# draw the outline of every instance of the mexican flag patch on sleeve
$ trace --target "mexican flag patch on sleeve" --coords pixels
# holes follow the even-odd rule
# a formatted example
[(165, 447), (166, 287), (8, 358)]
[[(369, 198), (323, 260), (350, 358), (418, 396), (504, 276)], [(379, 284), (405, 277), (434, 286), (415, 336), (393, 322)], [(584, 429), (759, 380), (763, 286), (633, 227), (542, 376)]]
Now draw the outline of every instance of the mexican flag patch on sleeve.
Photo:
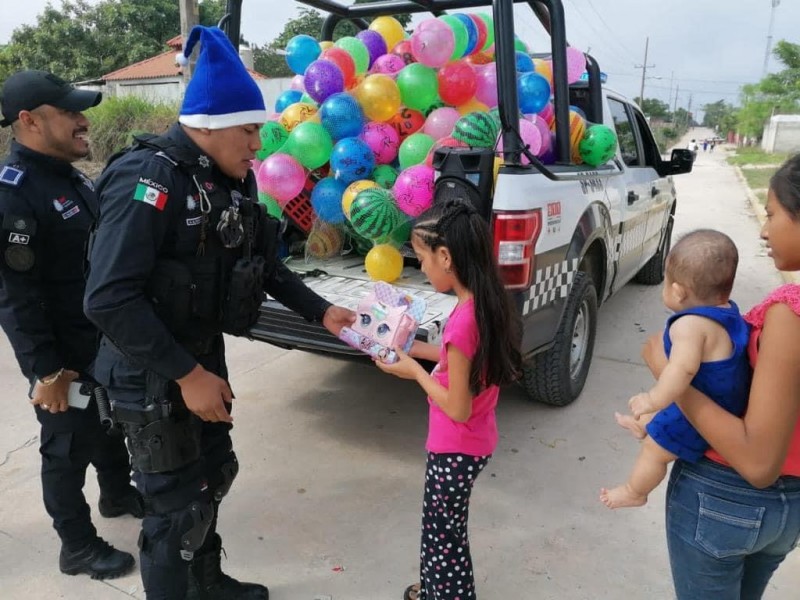
[(166, 204), (168, 197), (167, 189), (160, 185), (154, 187), (154, 182), (148, 181), (144, 182), (140, 180), (135, 190), (134, 196), (134, 200), (140, 201), (150, 205), (162, 212)]

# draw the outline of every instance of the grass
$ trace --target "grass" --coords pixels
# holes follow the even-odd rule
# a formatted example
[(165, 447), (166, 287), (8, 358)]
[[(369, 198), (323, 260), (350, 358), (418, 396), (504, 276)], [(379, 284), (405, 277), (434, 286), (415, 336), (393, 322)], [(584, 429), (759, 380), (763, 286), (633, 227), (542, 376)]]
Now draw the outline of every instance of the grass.
[(770, 179), (778, 167), (774, 168), (742, 168), (741, 170), (751, 190), (758, 190), (768, 188)]
[(737, 149), (735, 154), (727, 158), (729, 164), (738, 166), (747, 165), (780, 165), (789, 157), (789, 153), (765, 153), (762, 149), (755, 147), (745, 147)]
[(766, 206), (767, 196), (767, 191), (765, 190), (760, 190), (755, 192), (755, 195), (762, 206)]

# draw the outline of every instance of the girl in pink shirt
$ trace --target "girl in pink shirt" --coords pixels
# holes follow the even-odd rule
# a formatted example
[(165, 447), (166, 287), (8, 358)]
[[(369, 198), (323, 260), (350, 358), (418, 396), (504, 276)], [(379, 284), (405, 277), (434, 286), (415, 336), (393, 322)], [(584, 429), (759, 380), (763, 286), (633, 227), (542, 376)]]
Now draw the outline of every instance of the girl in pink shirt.
[[(380, 369), (402, 378), (416, 380), (428, 395), (429, 418), (427, 466), (423, 506), (420, 563), (421, 582), (407, 587), (404, 600), (474, 600), (476, 596), (467, 529), (469, 500), (474, 482), (494, 451), (498, 440), (495, 412), (500, 386), (516, 380), (521, 366), (518, 317), (502, 284), (493, 258), (491, 238), (487, 223), (470, 204), (460, 201), (449, 201), (435, 206), (418, 219), (412, 230), (411, 243), (424, 273), (437, 292), (453, 292), (459, 299), (445, 326), (440, 347), (416, 341), (408, 356), (397, 348), (399, 359), (395, 364), (377, 363)], [(414, 358), (438, 361), (432, 373), (428, 373)]]

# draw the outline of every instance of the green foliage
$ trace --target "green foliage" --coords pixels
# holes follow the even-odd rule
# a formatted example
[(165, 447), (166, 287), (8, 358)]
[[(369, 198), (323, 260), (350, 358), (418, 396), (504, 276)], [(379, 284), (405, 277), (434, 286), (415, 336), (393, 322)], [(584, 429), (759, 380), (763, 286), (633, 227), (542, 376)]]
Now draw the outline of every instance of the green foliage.
[(643, 102), (637, 96), (636, 100), (645, 115), (652, 118), (665, 118), (669, 116), (670, 112), (668, 104), (655, 98), (645, 98)]
[(106, 99), (97, 106), (85, 112), (91, 124), (89, 130), (93, 160), (105, 162), (112, 154), (130, 144), (133, 136), (145, 132), (159, 134), (165, 132), (176, 119), (178, 109), (177, 105), (161, 104), (154, 105), (134, 96)]
[[(293, 37), (303, 34), (319, 39), (324, 19), (323, 15), (315, 10), (299, 6), (299, 16), (286, 24), (280, 35), (267, 45), (261, 47), (253, 46), (254, 66), (256, 71), (268, 77), (290, 77), (294, 75), (287, 65), (283, 55), (279, 54)], [(334, 30), (333, 41), (345, 36), (353, 36), (360, 30), (348, 21), (340, 21)], [(411, 15), (394, 15), (406, 28), (410, 22)], [(373, 2), (378, 0), (356, 0), (355, 4), (361, 4)]]
[(771, 168), (742, 168), (741, 170), (751, 190), (765, 189), (769, 187), (769, 181), (777, 169), (777, 167)]
[(716, 102), (704, 105), (704, 113), (703, 126), (714, 129), (723, 135), (735, 128), (736, 118), (736, 110), (733, 106), (728, 104), (723, 99)]
[(741, 166), (744, 165), (772, 165), (777, 167), (788, 159), (789, 154), (785, 153), (778, 153), (770, 154), (765, 152), (759, 147), (742, 147), (737, 149), (736, 154), (728, 157), (727, 161), (729, 164)]
[[(27, 25), (17, 28), (12, 34), (10, 43), (0, 50), (0, 82), (19, 69), (41, 69), (50, 71), (68, 80), (75, 81), (93, 79), (166, 50), (164, 43), (180, 32), (180, 19), (178, 3), (173, 0), (103, 0), (96, 4), (81, 0), (62, 0), (58, 9), (49, 3), (38, 17), (36, 26)], [(215, 25), (224, 13), (225, 0), (204, 0), (200, 5), (201, 24)]]

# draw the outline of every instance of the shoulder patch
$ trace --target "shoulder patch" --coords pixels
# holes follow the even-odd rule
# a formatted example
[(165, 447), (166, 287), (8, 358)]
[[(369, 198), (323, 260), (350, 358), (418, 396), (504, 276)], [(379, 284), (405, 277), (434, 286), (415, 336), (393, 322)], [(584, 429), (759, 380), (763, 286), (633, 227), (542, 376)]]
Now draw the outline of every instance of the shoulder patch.
[(168, 197), (168, 188), (165, 186), (148, 178), (140, 177), (136, 188), (134, 194), (133, 200), (143, 202), (152, 206), (160, 211), (164, 210)]
[(9, 232), (15, 234), (19, 234), (28, 238), (36, 234), (37, 228), (37, 221), (33, 218), (29, 216), (24, 216), (9, 214), (3, 215), (2, 224), (3, 231)]
[(174, 167), (178, 166), (178, 162), (173, 159), (167, 154), (163, 151), (159, 151), (154, 154), (155, 157), (163, 160), (168, 163)]
[(24, 171), (12, 166), (3, 166), (2, 170), (0, 170), (0, 183), (13, 187), (19, 187), (19, 186), (24, 178), (25, 173)]

